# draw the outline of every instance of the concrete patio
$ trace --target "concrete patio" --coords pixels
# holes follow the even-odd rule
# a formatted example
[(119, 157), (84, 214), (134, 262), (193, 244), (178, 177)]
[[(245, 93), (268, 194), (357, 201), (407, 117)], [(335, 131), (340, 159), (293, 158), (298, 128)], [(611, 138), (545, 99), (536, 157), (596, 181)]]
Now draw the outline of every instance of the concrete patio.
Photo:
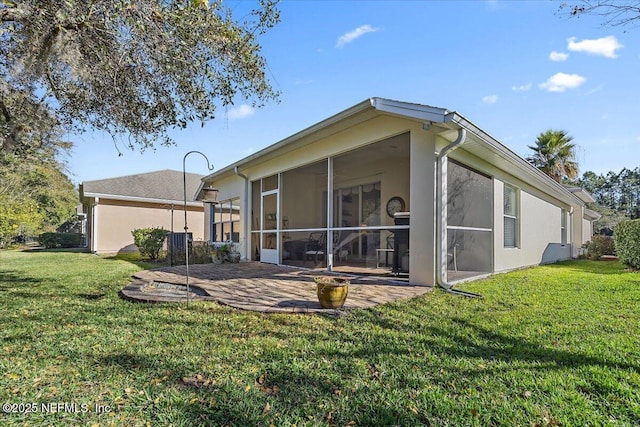
[[(190, 299), (194, 301), (209, 300), (240, 309), (268, 313), (320, 313), (336, 315), (355, 309), (369, 308), (377, 305), (419, 296), (431, 291), (432, 287), (412, 286), (405, 283), (377, 277), (350, 276), (351, 281), (347, 301), (343, 308), (336, 310), (322, 308), (318, 302), (313, 276), (327, 273), (322, 270), (313, 270), (253, 262), (190, 265)], [(121, 291), (121, 296), (127, 300), (146, 302), (187, 302), (185, 266), (176, 266), (138, 272), (134, 274), (132, 283)]]

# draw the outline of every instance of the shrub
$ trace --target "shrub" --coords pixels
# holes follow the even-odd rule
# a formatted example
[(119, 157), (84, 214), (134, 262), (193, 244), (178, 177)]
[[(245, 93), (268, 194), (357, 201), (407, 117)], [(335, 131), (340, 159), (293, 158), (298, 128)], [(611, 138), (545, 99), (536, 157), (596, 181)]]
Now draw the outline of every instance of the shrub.
[(151, 259), (157, 259), (159, 252), (162, 248), (168, 232), (162, 228), (157, 228), (153, 227), (151, 228), (145, 228), (135, 229), (131, 232), (134, 238), (134, 242), (143, 256), (147, 256)]
[(587, 257), (595, 260), (600, 259), (604, 255), (615, 255), (615, 247), (613, 239), (611, 237), (600, 235), (594, 235), (591, 240), (587, 243), (586, 247), (587, 251)]
[(49, 232), (47, 233), (43, 233), (39, 236), (38, 240), (41, 245), (48, 249), (57, 248), (70, 248), (79, 247), (81, 244), (81, 234), (75, 233), (55, 233)]
[(615, 226), (614, 233), (615, 246), (620, 262), (634, 269), (640, 269), (640, 219), (629, 221), (624, 221)]

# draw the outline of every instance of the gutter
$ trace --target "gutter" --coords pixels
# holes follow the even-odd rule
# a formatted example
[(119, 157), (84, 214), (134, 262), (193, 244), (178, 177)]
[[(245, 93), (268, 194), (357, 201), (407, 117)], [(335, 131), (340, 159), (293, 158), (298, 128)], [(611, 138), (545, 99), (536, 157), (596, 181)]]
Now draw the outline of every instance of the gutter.
[[(467, 133), (465, 128), (461, 127), (458, 131), (458, 135), (456, 139), (439, 152), (437, 156), (436, 191), (436, 215), (439, 219), (438, 223), (437, 231), (439, 246), (436, 250), (436, 281), (439, 286), (447, 292), (468, 297), (482, 297), (480, 295), (453, 289), (453, 284), (449, 283), (446, 276), (447, 268), (447, 200), (448, 196), (447, 191), (447, 158), (448, 154), (463, 145), (466, 141)], [(451, 120), (451, 115), (445, 116), (445, 121)]]
[(252, 257), (246, 255), (251, 253), (251, 248), (250, 244), (251, 240), (250, 228), (249, 211), (250, 210), (246, 208), (249, 206), (249, 190), (249, 178), (245, 175), (240, 172), (238, 166), (236, 165), (233, 170), (236, 175), (244, 179), (244, 204), (245, 208), (243, 214), (243, 230), (245, 245), (245, 258), (249, 259)]

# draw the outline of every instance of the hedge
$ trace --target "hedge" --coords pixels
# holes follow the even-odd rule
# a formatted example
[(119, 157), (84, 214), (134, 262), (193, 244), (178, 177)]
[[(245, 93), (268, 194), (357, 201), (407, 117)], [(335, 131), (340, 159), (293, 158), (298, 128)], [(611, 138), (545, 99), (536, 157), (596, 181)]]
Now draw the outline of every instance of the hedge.
[(591, 240), (586, 244), (587, 252), (587, 257), (591, 259), (598, 260), (604, 255), (615, 255), (615, 247), (613, 238), (606, 236), (598, 235), (594, 235)]
[(614, 229), (614, 238), (616, 250), (620, 262), (636, 270), (640, 270), (640, 219), (629, 221), (624, 221), (618, 224)]
[(38, 241), (41, 245), (48, 249), (57, 248), (73, 248), (81, 246), (81, 234), (75, 233), (57, 233), (49, 232), (47, 233), (43, 233), (39, 236)]

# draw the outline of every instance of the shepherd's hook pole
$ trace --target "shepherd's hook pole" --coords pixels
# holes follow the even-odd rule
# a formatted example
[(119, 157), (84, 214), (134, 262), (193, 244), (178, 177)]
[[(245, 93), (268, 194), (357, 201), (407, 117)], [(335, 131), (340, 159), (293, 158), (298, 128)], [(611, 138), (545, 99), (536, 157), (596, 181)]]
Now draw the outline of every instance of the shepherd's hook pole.
[(183, 185), (184, 207), (184, 228), (185, 234), (184, 238), (185, 244), (185, 254), (186, 276), (187, 307), (189, 307), (190, 296), (189, 273), (189, 252), (187, 210), (186, 176), (186, 158), (191, 154), (196, 153), (202, 155), (206, 161), (209, 171), (213, 170), (213, 167), (209, 161), (206, 155), (199, 151), (193, 151), (186, 153), (183, 159)]

